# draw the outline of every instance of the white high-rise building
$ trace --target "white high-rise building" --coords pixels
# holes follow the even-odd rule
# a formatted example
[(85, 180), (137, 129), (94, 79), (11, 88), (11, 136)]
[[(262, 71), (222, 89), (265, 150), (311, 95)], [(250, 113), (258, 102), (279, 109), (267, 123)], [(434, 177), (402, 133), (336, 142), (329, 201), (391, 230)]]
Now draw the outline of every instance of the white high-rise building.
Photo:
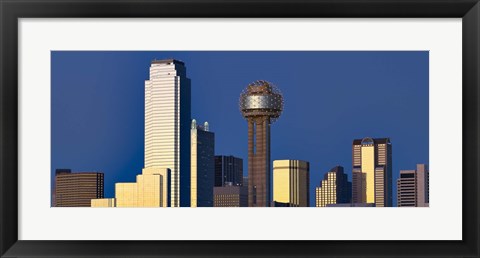
[(145, 81), (145, 168), (154, 167), (161, 169), (170, 169), (171, 173), (171, 207), (186, 207), (190, 206), (190, 133), (191, 111), (191, 86), (190, 79), (186, 77), (186, 69), (183, 62), (171, 59), (165, 60), (153, 60), (150, 67), (150, 79)]

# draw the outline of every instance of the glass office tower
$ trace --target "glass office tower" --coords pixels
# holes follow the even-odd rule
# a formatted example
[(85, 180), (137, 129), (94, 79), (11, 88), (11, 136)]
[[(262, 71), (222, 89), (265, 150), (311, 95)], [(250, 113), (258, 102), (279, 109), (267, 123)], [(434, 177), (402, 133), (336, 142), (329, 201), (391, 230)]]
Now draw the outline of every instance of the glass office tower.
[(205, 122), (203, 126), (197, 124), (195, 120), (193, 120), (191, 126), (191, 207), (213, 207), (213, 193), (215, 170), (214, 165), (215, 141), (215, 137), (214, 133), (209, 131), (209, 127), (208, 122)]

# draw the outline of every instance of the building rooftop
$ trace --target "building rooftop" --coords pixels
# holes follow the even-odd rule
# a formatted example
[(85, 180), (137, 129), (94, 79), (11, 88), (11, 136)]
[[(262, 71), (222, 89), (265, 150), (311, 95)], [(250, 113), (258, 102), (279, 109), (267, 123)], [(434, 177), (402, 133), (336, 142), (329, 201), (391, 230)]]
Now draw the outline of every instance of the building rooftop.
[(154, 64), (158, 64), (173, 63), (178, 64), (185, 65), (184, 62), (174, 59), (163, 59), (159, 60), (155, 59), (150, 63)]
[(56, 169), (55, 172), (56, 175), (61, 174), (67, 174), (71, 173), (71, 169)]
[[(390, 139), (388, 138), (370, 138), (373, 139), (374, 143), (377, 144), (381, 144), (390, 143)], [(353, 145), (358, 145), (362, 144), (362, 142), (365, 138), (361, 139), (354, 139), (353, 141)]]

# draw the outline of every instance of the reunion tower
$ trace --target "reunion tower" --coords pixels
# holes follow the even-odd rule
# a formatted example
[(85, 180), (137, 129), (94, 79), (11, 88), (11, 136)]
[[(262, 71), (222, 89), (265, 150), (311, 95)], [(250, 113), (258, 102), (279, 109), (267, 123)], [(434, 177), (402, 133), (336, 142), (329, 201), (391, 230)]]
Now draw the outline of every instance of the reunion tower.
[(270, 175), (270, 125), (278, 119), (282, 112), (283, 108), (283, 97), (279, 90), (271, 83), (263, 80), (258, 80), (248, 85), (245, 90), (240, 94), (239, 105), (241, 113), (248, 123), (248, 199), (249, 207), (266, 207), (270, 206), (270, 184), (271, 180)]

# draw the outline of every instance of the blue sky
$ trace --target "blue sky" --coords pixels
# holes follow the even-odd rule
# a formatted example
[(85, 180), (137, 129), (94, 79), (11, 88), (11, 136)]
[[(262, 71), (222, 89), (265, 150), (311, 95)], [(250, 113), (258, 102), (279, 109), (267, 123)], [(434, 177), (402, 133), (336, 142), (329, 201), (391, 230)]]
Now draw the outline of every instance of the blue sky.
[(367, 137), (381, 138), (390, 136), (393, 148), (393, 185), (394, 205), (396, 205), (396, 181), (400, 170), (413, 169), (417, 163), (428, 163), (429, 126), (428, 121), (428, 91), (429, 55), (427, 51), (313, 51), (184, 51), (178, 52), (148, 51), (55, 51), (51, 53), (52, 63), (52, 156), (52, 180), (55, 168), (70, 168), (74, 171), (100, 171), (105, 173), (105, 196), (114, 197), (114, 182), (133, 182), (143, 167), (144, 139), (144, 81), (148, 79), (150, 62), (154, 59), (174, 58), (184, 61), (187, 68), (187, 76), (192, 80), (192, 117), (201, 123), (207, 120), (216, 138), (215, 155), (234, 155), (244, 159), (244, 168), (247, 168), (247, 124), (238, 110), (238, 99), (241, 92), (250, 82), (262, 79), (274, 83), (284, 95), (285, 107), (282, 116), (271, 127), (271, 159), (302, 159), (310, 162), (310, 200), (314, 204), (314, 191), (327, 171), (337, 165), (344, 166), (351, 182), (351, 146), (353, 139)]

